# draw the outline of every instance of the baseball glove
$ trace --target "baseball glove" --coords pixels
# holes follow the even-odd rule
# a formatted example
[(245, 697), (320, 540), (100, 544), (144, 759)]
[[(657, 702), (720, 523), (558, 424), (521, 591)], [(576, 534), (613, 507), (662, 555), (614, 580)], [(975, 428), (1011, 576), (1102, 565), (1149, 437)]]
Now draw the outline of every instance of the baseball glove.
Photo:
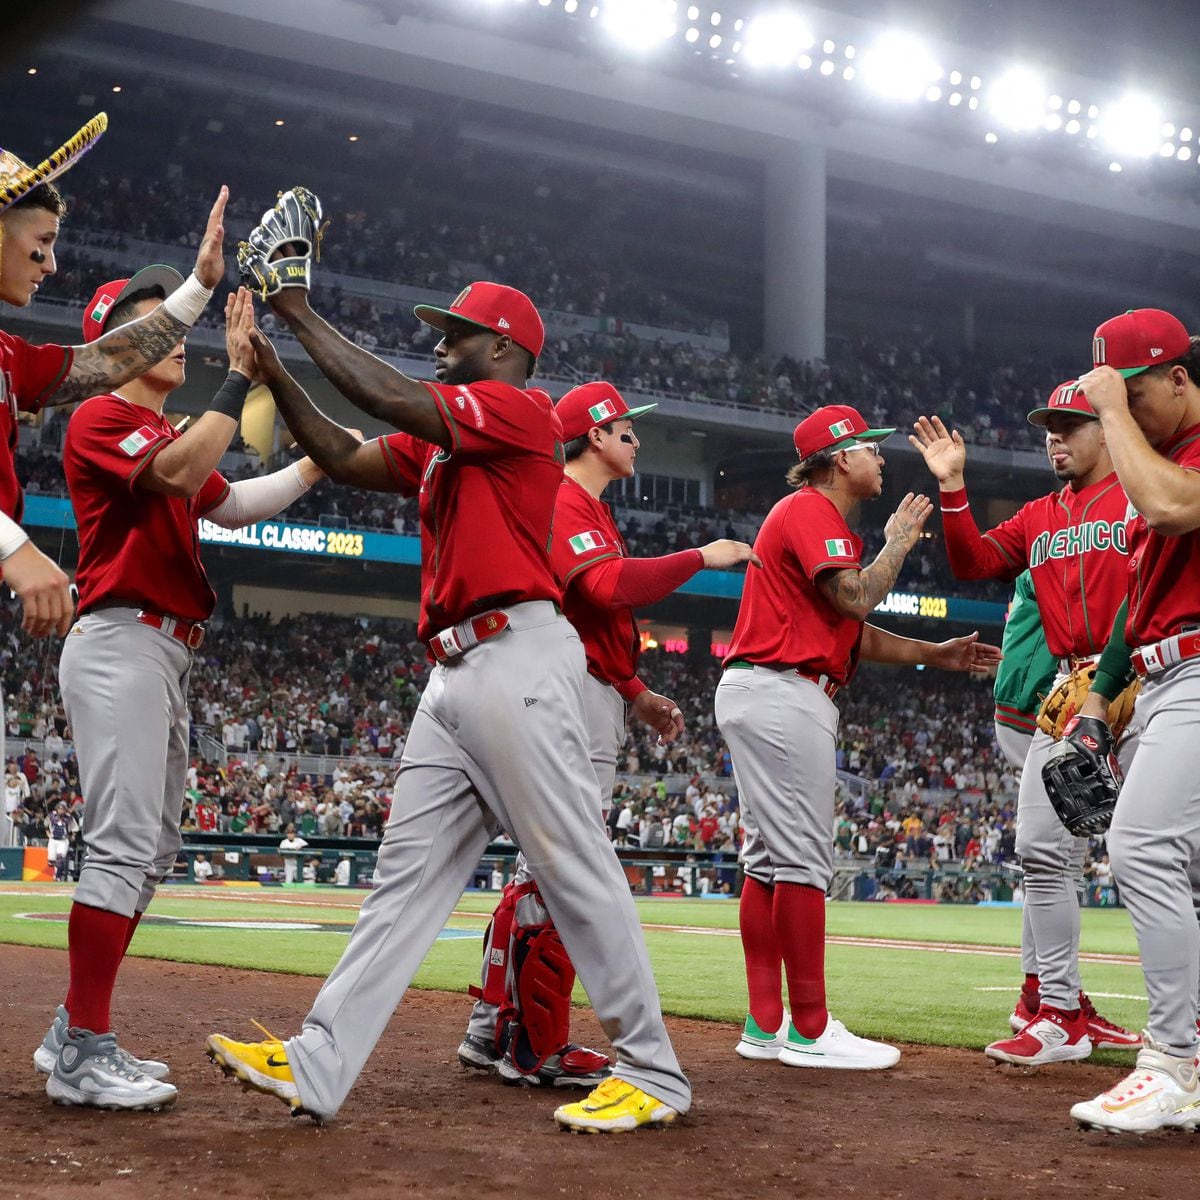
[(1042, 778), (1050, 801), (1061, 821), (1073, 836), (1084, 837), (1102, 834), (1109, 828), (1122, 781), (1122, 774), (1114, 750), (1115, 739), (1107, 724), (1097, 718), (1076, 717), (1067, 725), (1063, 739), (1051, 752), (1042, 769)]
[(296, 187), (280, 194), (274, 207), (266, 211), (246, 241), (239, 243), (238, 262), (242, 283), (265, 299), (285, 288), (309, 288), (311, 262), (314, 257), (319, 261), (320, 242), (328, 223), (322, 225), (322, 209), (318, 197), (306, 188)]
[[(1074, 672), (1052, 689), (1043, 702), (1038, 714), (1037, 723), (1040, 730), (1053, 737), (1055, 741), (1061, 741), (1066, 727), (1079, 712), (1088, 694), (1095, 675), (1095, 665)], [(1136, 679), (1110, 703), (1106, 717), (1114, 741), (1119, 741), (1133, 715), (1136, 698), (1140, 689), (1140, 682)]]

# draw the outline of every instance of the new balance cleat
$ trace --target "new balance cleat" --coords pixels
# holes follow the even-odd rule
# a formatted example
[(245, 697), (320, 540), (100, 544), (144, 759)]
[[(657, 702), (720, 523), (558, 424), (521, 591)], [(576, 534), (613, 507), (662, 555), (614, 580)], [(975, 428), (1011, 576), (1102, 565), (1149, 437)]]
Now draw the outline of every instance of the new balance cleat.
[(458, 1059), (463, 1067), (493, 1074), (497, 1072), (502, 1055), (493, 1042), (467, 1034), (459, 1046), (457, 1052)]
[(496, 1063), (498, 1073), (505, 1083), (520, 1086), (540, 1086), (593, 1088), (612, 1075), (612, 1066), (609, 1057), (600, 1052), (573, 1044), (568, 1044), (557, 1054), (550, 1056), (537, 1071), (526, 1072), (520, 1069), (507, 1054)]
[(1200, 1123), (1200, 1081), (1195, 1060), (1168, 1055), (1154, 1045), (1147, 1035), (1143, 1035), (1144, 1044), (1138, 1055), (1135, 1069), (1112, 1088), (1092, 1100), (1075, 1104), (1070, 1111), (1070, 1117), (1082, 1126), (1110, 1132), (1148, 1133), (1163, 1129), (1195, 1130)]
[(1108, 1020), (1098, 1013), (1091, 1001), (1084, 992), (1080, 992), (1079, 998), (1081, 1010), (1087, 1020), (1088, 1034), (1094, 1049), (1139, 1050), (1143, 1044), (1141, 1034), (1122, 1027)]
[(768, 1033), (761, 1028), (750, 1014), (747, 1014), (740, 1040), (735, 1047), (735, 1052), (741, 1057), (752, 1060), (774, 1060), (779, 1058), (782, 1047), (786, 1045), (790, 1016), (785, 1009), (783, 1016), (782, 1023), (775, 1034)]
[(668, 1124), (679, 1115), (676, 1110), (626, 1081), (614, 1077), (606, 1080), (583, 1100), (559, 1107), (553, 1115), (560, 1125), (578, 1132), (595, 1133), (605, 1132), (612, 1133), (632, 1131), (644, 1126)]
[(1093, 1046), (1088, 1034), (1088, 1021), (1080, 1009), (1071, 1014), (1043, 1004), (1036, 1017), (1015, 1037), (995, 1042), (986, 1047), (985, 1054), (995, 1061), (1026, 1066), (1038, 1066), (1050, 1063), (1085, 1059), (1091, 1054)]
[[(65, 1007), (60, 1005), (57, 1009), (55, 1019), (34, 1054), (33, 1059), (36, 1070), (43, 1074), (49, 1075), (53, 1071), (59, 1050), (66, 1036), (69, 1020)], [(117, 1053), (136, 1069), (153, 1079), (162, 1080), (169, 1074), (170, 1068), (165, 1062), (138, 1058), (118, 1045)]]
[(178, 1094), (174, 1086), (161, 1080), (153, 1079), (133, 1066), (128, 1056), (121, 1052), (112, 1033), (94, 1034), (87, 1030), (70, 1029), (61, 1046), (46, 1085), (47, 1095), (57, 1103), (120, 1110), (157, 1111), (174, 1103)]
[(893, 1066), (900, 1060), (900, 1050), (892, 1046), (860, 1037), (849, 1032), (843, 1023), (829, 1016), (824, 1031), (815, 1039), (804, 1038), (789, 1021), (785, 1042), (778, 1052), (778, 1061), (786, 1066), (846, 1070), (883, 1070)]
[(225, 1074), (235, 1076), (243, 1085), (268, 1095), (274, 1096), (286, 1103), (296, 1116), (302, 1111), (301, 1101), (283, 1044), (255, 1020), (254, 1023), (266, 1036), (266, 1040), (253, 1043), (236, 1042), (220, 1034), (210, 1035), (207, 1040), (208, 1056)]

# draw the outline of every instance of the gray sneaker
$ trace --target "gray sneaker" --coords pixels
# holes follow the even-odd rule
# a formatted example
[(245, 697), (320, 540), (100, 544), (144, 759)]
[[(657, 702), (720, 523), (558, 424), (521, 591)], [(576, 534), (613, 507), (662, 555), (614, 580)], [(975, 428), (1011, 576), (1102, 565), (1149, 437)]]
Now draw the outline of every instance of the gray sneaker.
[[(51, 1075), (68, 1027), (68, 1013), (63, 1005), (57, 1007), (55, 1019), (41, 1043), (34, 1053), (33, 1059), (36, 1070), (43, 1074)], [(140, 1059), (118, 1046), (118, 1054), (125, 1058), (129, 1064), (151, 1078), (157, 1080), (165, 1078), (169, 1073), (170, 1069), (167, 1063), (161, 1061)]]
[(121, 1052), (112, 1033), (96, 1034), (80, 1029), (70, 1029), (62, 1044), (46, 1086), (47, 1095), (57, 1103), (111, 1109), (156, 1111), (173, 1103), (179, 1094), (173, 1085), (150, 1077), (132, 1065), (128, 1057)]
[(465, 1067), (490, 1073), (496, 1073), (501, 1055), (492, 1042), (467, 1034), (457, 1049), (457, 1056), (461, 1064)]

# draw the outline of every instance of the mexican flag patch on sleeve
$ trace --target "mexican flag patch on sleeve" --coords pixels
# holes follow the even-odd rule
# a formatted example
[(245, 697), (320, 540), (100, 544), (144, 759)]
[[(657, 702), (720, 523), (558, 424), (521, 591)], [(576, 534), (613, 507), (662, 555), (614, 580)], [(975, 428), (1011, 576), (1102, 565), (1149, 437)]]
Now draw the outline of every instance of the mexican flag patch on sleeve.
[(155, 432), (150, 426), (142, 426), (119, 442), (119, 448), (128, 456), (133, 457), (157, 438)]
[(606, 544), (603, 534), (599, 531), (588, 531), (568, 538), (569, 544), (576, 555), (581, 555), (593, 550), (603, 548)]
[(826, 553), (832, 557), (853, 557), (854, 553), (851, 541), (847, 539), (826, 539), (825, 546)]

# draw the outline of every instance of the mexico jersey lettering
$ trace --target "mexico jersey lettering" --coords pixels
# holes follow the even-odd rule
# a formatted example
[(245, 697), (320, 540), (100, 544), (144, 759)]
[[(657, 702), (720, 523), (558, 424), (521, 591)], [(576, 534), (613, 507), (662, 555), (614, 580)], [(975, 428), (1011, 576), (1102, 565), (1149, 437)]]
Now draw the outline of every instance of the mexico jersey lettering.
[(818, 586), (819, 577), (830, 570), (860, 567), (862, 541), (854, 535), (833, 503), (815, 488), (803, 487), (778, 502), (765, 519), (754, 545), (763, 568), (747, 570), (738, 616), (725, 663), (740, 660), (766, 665), (797, 667), (813, 674), (826, 674), (839, 683), (846, 683), (856, 667), (864, 623), (836, 612)]
[(1125, 521), (1127, 500), (1115, 472), (1079, 491), (1069, 487), (1027, 503), (1012, 517), (981, 535), (970, 511), (965, 490), (941, 493), (943, 524), (951, 567), (959, 578), (976, 579), (991, 578), (1014, 579), (1028, 567), (1033, 579), (1047, 647), (1056, 658), (1099, 653), (1106, 644), (1116, 612), (1123, 600), (1129, 547)]
[[(1178, 633), (1184, 625), (1200, 625), (1200, 530), (1174, 537), (1151, 531), (1144, 517), (1131, 509), (1129, 527), (1128, 593), (1129, 605), (1125, 634), (1130, 645), (1141, 646)], [(1200, 426), (1194, 426), (1177, 434), (1159, 449), (1170, 461), (1189, 471), (1200, 471)]]
[(14, 458), (17, 442), (17, 417), (19, 412), (37, 413), (70, 372), (74, 354), (70, 348), (56, 345), (33, 345), (16, 336), (0, 331), (0, 510), (19, 523), (23, 514), (23, 493), (17, 478)]
[(588, 670), (595, 677), (609, 684), (623, 683), (635, 674), (640, 650), (640, 637), (631, 608), (605, 608), (592, 603), (576, 585), (589, 568), (602, 561), (626, 557), (627, 551), (607, 504), (591, 495), (585, 488), (569, 476), (564, 475), (555, 506), (551, 561), (557, 579), (562, 588), (564, 614), (579, 634), (585, 649)]
[(560, 590), (550, 565), (550, 540), (556, 494), (563, 477), (560, 423), (547, 393), (487, 380), (464, 385), (427, 384), (452, 443), (445, 449), (402, 432), (380, 438), (381, 453), (401, 492), (418, 496), (422, 538), (422, 593), (417, 635), (425, 641), (443, 629), (488, 608), (532, 600), (560, 600)]
[(207, 621), (217, 601), (201, 561), (198, 528), (199, 517), (218, 505), (228, 493), (228, 483), (215, 470), (195, 497), (177, 497), (142, 489), (138, 482), (157, 454), (182, 435), (161, 415), (111, 393), (86, 400), (70, 418), (64, 444), (64, 471), (77, 523), (80, 551), (76, 575), (81, 613), (107, 602), (121, 601), (191, 621)]

